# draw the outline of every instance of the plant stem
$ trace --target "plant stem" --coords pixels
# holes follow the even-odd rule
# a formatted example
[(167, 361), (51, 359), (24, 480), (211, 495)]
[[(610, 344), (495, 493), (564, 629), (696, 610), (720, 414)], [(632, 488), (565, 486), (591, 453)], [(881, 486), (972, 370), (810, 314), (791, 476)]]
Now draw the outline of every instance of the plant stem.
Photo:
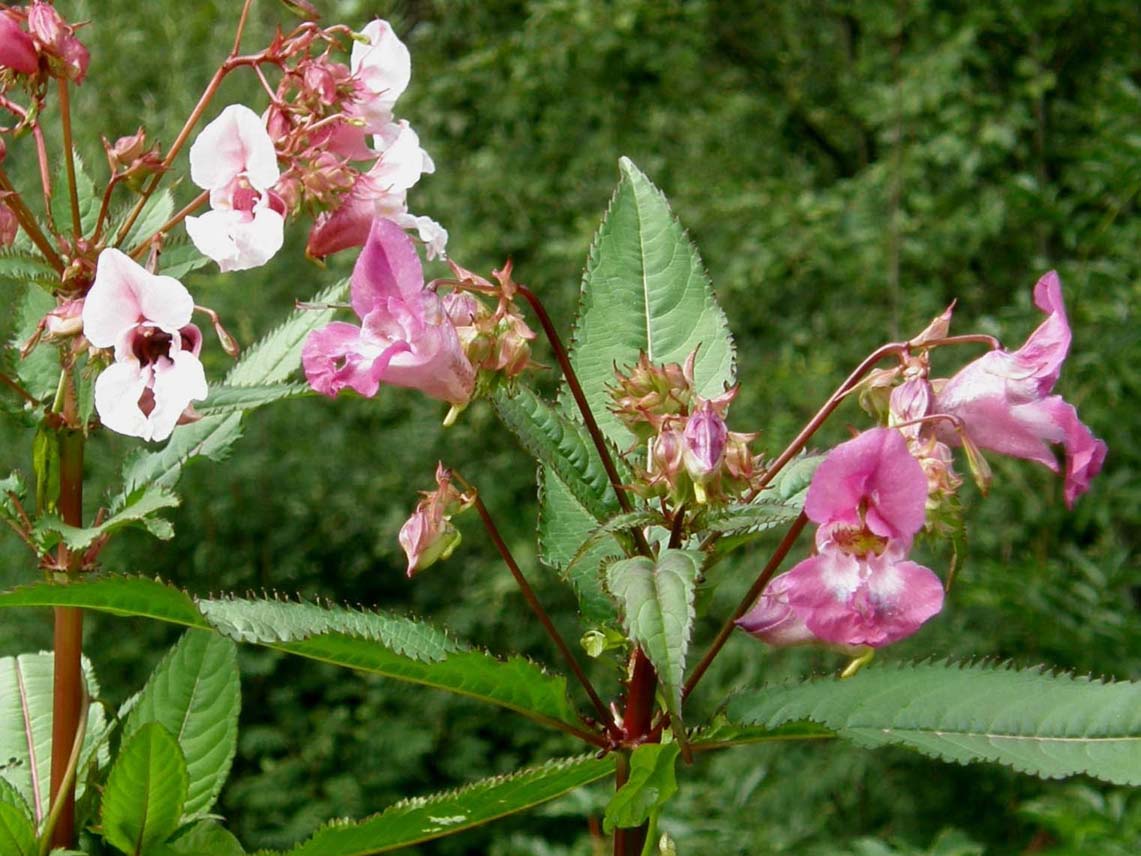
[(164, 234), (178, 224), (209, 200), (209, 191), (203, 191), (174, 215), (151, 235), (140, 242), (128, 255), (137, 260), (144, 254), (154, 236)]
[(746, 497), (744, 502), (751, 502), (773, 479), (794, 456), (801, 451), (815, 433), (841, 402), (846, 395), (861, 381), (866, 373), (877, 363), (888, 356), (897, 355), (906, 351), (908, 347), (907, 343), (898, 342), (887, 344), (876, 350), (863, 361), (835, 391), (817, 413), (789, 445), (768, 468)]
[[(598, 425), (571, 363), (567, 352), (547, 312), (538, 297), (526, 286), (518, 285), (517, 290), (528, 302), (534, 311), (551, 345), (569, 388), (582, 417), (584, 425), (590, 435), (623, 512), (630, 513), (633, 509), (608, 449), (604, 436)], [(635, 527), (630, 530), (641, 554), (652, 559), (653, 553), (641, 530)]]
[(705, 655), (694, 670), (682, 689), (683, 698), (690, 694), (722, 648), (734, 629), (735, 623), (750, 607), (764, 590), (808, 521), (805, 513), (801, 512), (784, 536), (757, 579), (736, 608), (724, 624)]
[(474, 504), (488, 534), (519, 587), (528, 605), (558, 649), (567, 664), (586, 692), (600, 720), (605, 726), (608, 732), (616, 734), (617, 728), (609, 710), (601, 699), (567, 644), (550, 619), (502, 538), (486, 507), (477, 493)]
[[(65, 785), (69, 788), (73, 786), (78, 768), (79, 759), (82, 753), (83, 742), (86, 735), (87, 717), (90, 701), (85, 686), (81, 682), (80, 686), (83, 691), (79, 720), (71, 748), (64, 779)], [(44, 823), (40, 852), (41, 856), (47, 856), (51, 846), (51, 840), (62, 813), (66, 805), (57, 801), (53, 801), (47, 818)]]
[(58, 82), (58, 91), (60, 103), (61, 123), (70, 207), (74, 238), (82, 237), (82, 226), (77, 191), (76, 173), (75, 169), (70, 110), (70, 101), (68, 83), (66, 79), (60, 78)]
[[(624, 743), (636, 745), (651, 737), (657, 679), (652, 665), (640, 647), (634, 651), (627, 689), (627, 701), (623, 722)], [(648, 822), (638, 827), (615, 829), (613, 856), (636, 856), (641, 853), (645, 843), (648, 827)], [(617, 775), (616, 786), (620, 788), (625, 781), (625, 775)], [(620, 764), (619, 773), (623, 774), (626, 768)]]
[[(55, 612), (51, 781), (52, 813), (59, 804), (58, 821), (51, 838), (52, 847), (71, 848), (75, 847), (74, 804), (74, 779), (69, 780), (68, 767), (83, 708), (84, 690), (81, 663), (83, 614), (81, 609), (58, 607)], [(82, 430), (64, 428), (59, 435), (60, 459), (60, 491), (58, 505), (63, 522), (73, 526), (82, 526), (82, 505), (84, 438)], [(71, 567), (72, 557), (65, 546), (60, 545), (59, 565), (67, 568), (69, 576), (78, 570)], [(73, 394), (64, 399), (72, 399), (70, 409), (65, 400), (65, 410), (74, 409)]]
[(62, 260), (40, 228), (34, 216), (12, 184), (5, 171), (0, 165), (0, 196), (12, 211), (21, 227), (43, 255), (49, 264), (59, 272), (63, 271), (64, 265)]

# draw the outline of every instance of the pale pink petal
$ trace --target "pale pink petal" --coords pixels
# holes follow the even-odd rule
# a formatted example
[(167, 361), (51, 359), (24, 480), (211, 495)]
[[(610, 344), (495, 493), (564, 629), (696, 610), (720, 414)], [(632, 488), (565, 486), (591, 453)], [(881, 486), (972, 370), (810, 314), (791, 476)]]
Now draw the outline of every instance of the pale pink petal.
[(395, 103), (408, 86), (411, 75), (411, 64), (410, 53), (386, 21), (376, 19), (369, 23), (361, 33), (368, 39), (368, 44), (354, 41), (350, 58), (350, 68), (365, 92), (358, 105), (361, 113), (370, 123), (380, 124), (390, 115)]
[(373, 221), (367, 241), (354, 267), (351, 279), (351, 302), (354, 310), (362, 319), (389, 297), (413, 298), (425, 288), (422, 267), (412, 239), (396, 223), (387, 219), (379, 218)]
[(281, 214), (264, 204), (260, 204), (253, 210), (253, 216), (243, 211), (214, 209), (198, 217), (186, 217), (186, 231), (199, 251), (219, 264), (220, 270), (224, 272), (254, 268), (263, 265), (281, 249), (284, 235), (284, 220)]
[(150, 439), (150, 428), (146, 416), (139, 407), (139, 401), (147, 387), (150, 379), (150, 370), (144, 370), (136, 360), (127, 360), (110, 364), (95, 380), (95, 407), (104, 426), (117, 433)]
[(1036, 283), (1034, 291), (1035, 305), (1048, 316), (1013, 355), (1024, 364), (1032, 367), (1038, 383), (1038, 394), (1043, 395), (1051, 391), (1056, 383), (1071, 343), (1072, 336), (1063, 302), (1060, 280), (1055, 271), (1049, 271)]
[(419, 137), (406, 120), (386, 126), (384, 132), (373, 139), (380, 156), (367, 175), (372, 184), (381, 192), (406, 191), (417, 183), (422, 174), (434, 172), (434, 164), (420, 146)]
[(125, 334), (143, 320), (171, 334), (189, 323), (193, 308), (193, 299), (183, 285), (173, 277), (151, 274), (125, 254), (113, 247), (101, 251), (97, 264), (95, 280), (87, 296), (83, 310), (84, 334), (95, 347), (112, 347), (120, 344)]
[(236, 104), (229, 106), (201, 132), (190, 149), (191, 179), (199, 187), (210, 190), (225, 186), (244, 172), (253, 188), (265, 192), (276, 183), (280, 175), (273, 143), (261, 118), (246, 106)]
[[(837, 523), (853, 526), (864, 524), (876, 535), (895, 538), (910, 538), (924, 525), (927, 494), (926, 478), (920, 465), (910, 453), (902, 435), (894, 429), (879, 428), (867, 431), (831, 450), (815, 472), (806, 497), (805, 511), (809, 518), (821, 525)], [(862, 506), (866, 507), (866, 518), (861, 522), (858, 511)]]
[(154, 408), (147, 417), (151, 436), (144, 438), (159, 441), (169, 437), (181, 416), (192, 401), (205, 399), (208, 392), (203, 365), (190, 351), (174, 350), (168, 359), (160, 359), (155, 363), (153, 381)]
[(389, 218), (406, 229), (415, 229), (419, 238), (425, 245), (426, 255), (429, 260), (446, 258), (446, 245), (449, 236), (447, 230), (434, 220), (426, 216), (419, 216), (408, 213), (403, 213)]

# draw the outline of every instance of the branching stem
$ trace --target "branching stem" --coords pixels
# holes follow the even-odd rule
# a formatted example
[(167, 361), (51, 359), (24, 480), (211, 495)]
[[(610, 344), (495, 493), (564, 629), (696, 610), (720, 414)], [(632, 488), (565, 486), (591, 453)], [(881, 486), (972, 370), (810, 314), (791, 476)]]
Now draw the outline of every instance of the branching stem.
[(4, 169), (0, 165), (0, 196), (12, 211), (21, 227), (36, 246), (50, 265), (58, 272), (63, 272), (64, 264), (61, 258), (42, 231), (35, 217), (14, 187)]
[[(519, 587), (526, 602), (558, 649), (565, 662), (585, 690), (599, 718), (609, 733), (617, 733), (617, 728), (609, 710), (601, 699), (567, 644), (540, 603), (534, 591), (522, 573), (481, 498), (477, 492), (474, 505), (490, 538)], [(600, 745), (608, 745), (604, 740)]]

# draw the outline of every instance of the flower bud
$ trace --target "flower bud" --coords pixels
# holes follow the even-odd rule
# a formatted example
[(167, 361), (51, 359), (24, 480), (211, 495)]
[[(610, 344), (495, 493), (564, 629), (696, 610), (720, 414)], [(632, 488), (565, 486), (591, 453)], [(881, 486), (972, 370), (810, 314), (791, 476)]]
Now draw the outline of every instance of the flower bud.
[(475, 497), (463, 494), (451, 484), (451, 472), (440, 463), (436, 469), (437, 489), (424, 493), (414, 512), (401, 528), (398, 539), (408, 558), (407, 574), (409, 578), (438, 561), (448, 558), (461, 541), (461, 535), (451, 522), (452, 516), (469, 508), (475, 501)]
[(88, 49), (74, 36), (74, 28), (63, 20), (51, 4), (36, 0), (28, 10), (28, 26), (33, 39), (43, 55), (48, 56), (50, 72), (53, 76), (81, 83), (85, 77), (90, 59)]
[(21, 74), (34, 74), (39, 70), (38, 56), (33, 39), (22, 30), (16, 20), (7, 14), (0, 12), (0, 68), (8, 68)]
[(85, 302), (83, 298), (66, 300), (45, 316), (45, 332), (50, 339), (68, 338), (80, 334), (83, 329), (82, 311)]
[(689, 416), (684, 431), (685, 446), (684, 451), (684, 461), (687, 471), (695, 482), (704, 483), (719, 471), (724, 457), (728, 432), (724, 421), (708, 401), (703, 401), (697, 410)]
[(103, 142), (111, 172), (116, 173), (127, 169), (146, 152), (146, 136), (143, 128), (139, 127), (133, 135), (119, 137), (113, 145), (104, 137)]

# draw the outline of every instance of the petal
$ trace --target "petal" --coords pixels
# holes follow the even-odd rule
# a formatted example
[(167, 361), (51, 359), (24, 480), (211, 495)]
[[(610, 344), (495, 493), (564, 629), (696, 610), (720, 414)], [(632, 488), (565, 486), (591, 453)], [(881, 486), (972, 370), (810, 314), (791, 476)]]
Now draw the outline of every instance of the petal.
[(199, 251), (219, 264), (222, 272), (250, 269), (264, 265), (283, 246), (284, 218), (263, 202), (253, 211), (253, 218), (243, 211), (225, 210), (212, 210), (199, 217), (187, 217), (185, 222), (188, 234)]
[(789, 574), (784, 574), (773, 580), (750, 610), (736, 622), (737, 626), (751, 635), (773, 646), (780, 647), (821, 642), (808, 628), (803, 619), (789, 603), (788, 596)]
[(147, 418), (150, 428), (150, 440), (161, 441), (169, 437), (181, 416), (192, 401), (206, 398), (208, 389), (202, 364), (190, 351), (175, 350), (169, 360), (161, 360), (155, 365), (153, 385), (154, 407)]
[(191, 178), (196, 185), (207, 190), (223, 187), (244, 172), (254, 189), (265, 192), (275, 184), (280, 175), (273, 143), (260, 117), (246, 106), (236, 104), (226, 107), (218, 117), (205, 127), (190, 149)]
[(830, 451), (815, 473), (806, 498), (805, 510), (809, 518), (821, 525), (836, 523), (860, 525), (859, 508), (866, 504), (866, 525), (877, 535), (895, 538), (911, 537), (924, 525), (927, 487), (922, 467), (910, 453), (902, 435), (894, 429), (879, 428), (867, 431)]
[(141, 322), (146, 321), (171, 334), (189, 323), (193, 310), (193, 299), (183, 285), (173, 277), (151, 274), (118, 249), (109, 248), (102, 251), (98, 260), (95, 280), (84, 304), (83, 315), (85, 336), (97, 347), (110, 347), (117, 344), (125, 333)]
[(410, 53), (386, 21), (375, 19), (366, 26), (362, 33), (368, 40), (367, 44), (354, 40), (350, 58), (350, 67), (366, 93), (359, 105), (362, 115), (374, 123), (381, 120), (390, 113), (397, 100), (407, 87), (411, 77), (411, 64)]
[(1067, 403), (1065, 412), (1059, 414), (1064, 431), (1064, 443), (1066, 455), (1064, 494), (1067, 507), (1072, 508), (1077, 497), (1088, 491), (1091, 480), (1101, 471), (1107, 452), (1107, 444), (1093, 435), (1089, 428), (1080, 421), (1076, 409)]
[(414, 186), (424, 172), (431, 172), (434, 167), (419, 143), (419, 137), (406, 120), (386, 126), (384, 133), (374, 138), (380, 157), (366, 175), (371, 183), (381, 192), (404, 191)]
[(104, 426), (117, 433), (150, 439), (150, 428), (146, 416), (139, 407), (139, 400), (148, 384), (149, 372), (144, 372), (137, 361), (130, 360), (112, 364), (99, 375), (95, 383), (95, 407)]
[(362, 319), (386, 299), (392, 297), (413, 298), (425, 289), (421, 264), (412, 239), (393, 221), (378, 217), (372, 223), (368, 238), (354, 268), (351, 279), (351, 301), (354, 310)]
[[(402, 307), (410, 316), (399, 320), (403, 329), (412, 331), (407, 341), (409, 348), (406, 352), (394, 355), (381, 378), (385, 383), (419, 390), (428, 396), (457, 405), (468, 404), (474, 391), (475, 371), (464, 353), (458, 336), (437, 295), (431, 292), (422, 292), (415, 301)], [(364, 324), (366, 331), (381, 329), (395, 320), (392, 306), (381, 309), (366, 317)]]
[[(362, 246), (366, 243), (375, 215), (376, 207), (373, 201), (354, 187), (335, 210), (320, 213), (310, 231), (305, 253), (314, 258), (323, 258), (334, 253), (356, 246)], [(358, 179), (358, 187), (363, 179)]]
[(788, 596), (791, 607), (804, 617), (807, 628), (822, 640), (839, 645), (881, 647), (911, 635), (924, 622), (940, 610), (943, 602), (943, 588), (937, 576), (928, 569), (899, 557), (899, 551), (889, 549), (883, 556), (859, 559), (836, 550), (828, 550), (797, 565), (789, 574), (797, 577), (788, 584)]

